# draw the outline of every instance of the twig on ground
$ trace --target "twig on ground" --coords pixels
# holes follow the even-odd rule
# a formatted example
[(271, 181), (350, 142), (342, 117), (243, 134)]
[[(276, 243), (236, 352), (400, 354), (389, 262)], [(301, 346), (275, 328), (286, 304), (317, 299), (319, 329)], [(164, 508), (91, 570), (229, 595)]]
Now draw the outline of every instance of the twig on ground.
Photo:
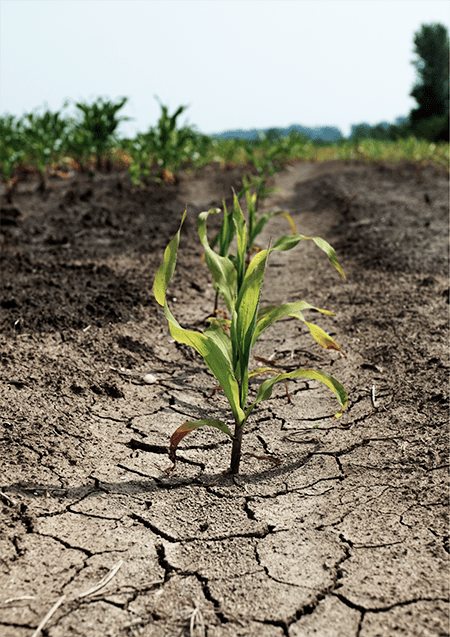
[(372, 404), (374, 409), (378, 409), (377, 408), (375, 397), (375, 385), (373, 385), (372, 388), (371, 394), (371, 398)]
[(15, 505), (17, 505), (17, 502), (8, 496), (2, 491), (0, 491), (0, 499), (3, 499), (7, 501), (5, 502)]
[(290, 395), (288, 390), (288, 386), (286, 381), (285, 379), (283, 380), (285, 387), (286, 394), (289, 403), (293, 404), (293, 402)]
[(205, 633), (205, 626), (202, 614), (197, 604), (196, 604), (194, 609), (190, 618), (190, 637), (195, 637), (196, 630), (196, 626), (199, 628), (200, 637), (204, 637)]
[(66, 597), (65, 595), (62, 595), (59, 599), (50, 610), (43, 619), (31, 637), (37, 637), (46, 624), (50, 619), (59, 607), (62, 604)]
[[(93, 594), (102, 588), (112, 579), (123, 564), (123, 560), (120, 560), (116, 565), (98, 584), (73, 599), (75, 600), (84, 598)], [(66, 595), (62, 595), (47, 614), (41, 622), (31, 637), (37, 637), (49, 620), (66, 598)], [(34, 599), (31, 597), (24, 597), (20, 598), (11, 598), (14, 599)]]
[(260, 460), (266, 460), (272, 462), (276, 464), (279, 464), (283, 461), (279, 458), (266, 455), (258, 455), (251, 452), (246, 452), (242, 455), (250, 456)]
[(36, 598), (33, 596), (24, 595), (24, 596), (15, 597), (4, 600), (5, 601), (1, 603), (4, 604), (6, 604), (17, 601), (26, 600), (31, 600)]
[(77, 596), (77, 600), (91, 595), (95, 593), (106, 585), (116, 574), (122, 565), (124, 560), (120, 560), (106, 576), (96, 585), (91, 588), (85, 592)]

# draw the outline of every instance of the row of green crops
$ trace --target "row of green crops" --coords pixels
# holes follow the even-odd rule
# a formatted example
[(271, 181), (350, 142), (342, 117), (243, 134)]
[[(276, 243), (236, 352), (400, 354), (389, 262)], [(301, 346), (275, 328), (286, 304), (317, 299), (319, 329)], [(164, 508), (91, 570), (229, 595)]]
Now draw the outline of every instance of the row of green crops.
[(38, 109), (19, 118), (9, 115), (0, 118), (0, 163), (3, 178), (7, 185), (9, 193), (14, 185), (17, 171), (25, 168), (33, 170), (40, 176), (40, 189), (46, 190), (46, 178), (49, 168), (53, 166), (68, 164), (84, 167), (94, 160), (98, 169), (101, 165), (103, 157), (107, 157), (111, 150), (120, 143), (116, 133), (118, 125), (127, 118), (117, 116), (118, 111), (124, 106), (128, 98), (122, 98), (117, 104), (100, 98), (91, 104), (76, 103), (77, 115), (72, 117), (65, 114), (66, 104), (60, 111), (54, 112)]
[(118, 115), (127, 101), (127, 97), (114, 102), (100, 98), (91, 104), (75, 103), (76, 115), (67, 114), (68, 103), (58, 112), (38, 109), (19, 118), (9, 115), (0, 116), (0, 165), (4, 181), (12, 188), (21, 168), (31, 169), (39, 175), (42, 189), (46, 188), (46, 177), (51, 167), (58, 167), (63, 170), (70, 165), (86, 170), (101, 170), (103, 165), (113, 162), (126, 166), (135, 185), (145, 185), (152, 181), (169, 181), (182, 169), (195, 170), (214, 161), (226, 166), (243, 165), (252, 166), (261, 183), (255, 183), (258, 200), (264, 196), (263, 186), (269, 176), (290, 162), (297, 160), (320, 161), (334, 160), (345, 161), (381, 161), (398, 162), (403, 160), (443, 165), (449, 169), (449, 143), (431, 143), (411, 137), (394, 141), (363, 139), (327, 144), (312, 141), (295, 131), (284, 137), (264, 136), (252, 141), (244, 139), (226, 139), (204, 135), (191, 126), (178, 124), (187, 107), (181, 105), (171, 116), (167, 107), (160, 103), (161, 115), (158, 122), (145, 133), (138, 133), (134, 139), (118, 137), (118, 125), (127, 118)]

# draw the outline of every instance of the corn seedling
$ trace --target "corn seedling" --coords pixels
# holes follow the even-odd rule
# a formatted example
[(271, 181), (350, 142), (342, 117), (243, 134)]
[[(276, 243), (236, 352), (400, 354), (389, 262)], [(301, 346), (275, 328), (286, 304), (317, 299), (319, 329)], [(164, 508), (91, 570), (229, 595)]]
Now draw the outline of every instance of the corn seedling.
[(137, 186), (145, 186), (151, 173), (153, 156), (151, 147), (145, 134), (138, 133), (134, 140), (126, 140), (124, 145), (126, 149), (130, 154), (131, 159), (128, 171), (132, 183)]
[[(3, 178), (7, 185), (6, 198), (11, 199), (18, 176), (18, 169), (20, 165), (38, 172), (41, 179), (41, 188), (45, 188), (46, 167), (62, 160), (78, 166), (83, 170), (90, 168), (95, 156), (98, 170), (105, 162), (110, 163), (113, 152), (125, 151), (133, 183), (144, 185), (152, 180), (161, 182), (168, 178), (172, 182), (181, 168), (193, 169), (215, 162), (227, 168), (244, 164), (252, 173), (252, 187), (256, 195), (255, 210), (259, 210), (259, 203), (271, 191), (267, 186), (267, 178), (291, 161), (354, 161), (370, 163), (384, 161), (395, 163), (406, 161), (421, 164), (432, 164), (449, 169), (449, 144), (443, 141), (432, 143), (408, 133), (408, 128), (391, 126), (389, 134), (396, 135), (396, 139), (380, 137), (378, 127), (366, 127), (357, 138), (328, 143), (309, 139), (295, 130), (283, 137), (275, 129), (253, 141), (240, 138), (225, 138), (203, 135), (190, 126), (177, 127), (177, 120), (186, 107), (181, 105), (171, 116), (166, 107), (161, 104), (161, 116), (157, 125), (146, 133), (138, 133), (134, 139), (119, 139), (117, 133), (119, 123), (130, 118), (117, 116), (126, 101), (125, 97), (115, 103), (99, 98), (92, 104), (77, 103), (80, 117), (62, 118), (60, 114), (44, 110), (42, 115), (35, 111), (18, 119), (8, 115), (0, 115), (0, 161)], [(437, 123), (429, 120), (426, 127), (432, 127)]]
[[(285, 316), (296, 317), (306, 325), (314, 339), (324, 348), (341, 351), (339, 345), (320, 327), (307, 321), (302, 314), (304, 310), (313, 309), (331, 316), (332, 312), (316, 308), (304, 301), (259, 309), (260, 296), (267, 260), (271, 251), (291, 249), (301, 241), (310, 239), (327, 254), (328, 258), (341, 275), (345, 277), (332, 247), (322, 239), (298, 234), (280, 237), (271, 248), (258, 251), (247, 266), (246, 257), (248, 241), (248, 228), (236, 197), (229, 221), (233, 223), (237, 241), (237, 253), (233, 260), (217, 253), (210, 247), (207, 236), (207, 219), (209, 215), (220, 212), (218, 208), (200, 214), (197, 223), (200, 240), (204, 249), (206, 261), (220, 295), (224, 298), (229, 318), (212, 317), (208, 328), (202, 333), (183, 328), (172, 314), (167, 301), (166, 293), (175, 269), (182, 225), (186, 215), (185, 211), (178, 231), (165, 250), (164, 259), (154, 278), (154, 293), (156, 300), (164, 309), (170, 332), (175, 341), (191, 346), (200, 354), (226, 396), (234, 419), (234, 434), (225, 422), (217, 419), (205, 419), (185, 422), (171, 435), (169, 456), (175, 468), (177, 446), (182, 439), (191, 432), (201, 427), (207, 426), (219, 429), (233, 441), (229, 472), (236, 475), (239, 471), (243, 433), (247, 421), (257, 404), (271, 397), (273, 387), (276, 383), (294, 378), (310, 378), (322, 382), (334, 392), (340, 406), (337, 416), (341, 414), (347, 403), (347, 393), (341, 384), (331, 376), (319, 370), (299, 369), (283, 374), (267, 366), (250, 372), (249, 367), (252, 349), (257, 340), (268, 327)], [(249, 401), (249, 380), (263, 372), (274, 375), (259, 386), (255, 401)]]
[[(187, 125), (177, 128), (177, 121), (180, 115), (186, 110), (187, 106), (181, 106), (170, 116), (167, 108), (158, 99), (161, 109), (161, 114), (156, 127), (152, 127), (147, 133), (139, 134), (135, 142), (131, 143), (132, 162), (129, 169), (132, 181), (137, 185), (145, 185), (150, 175), (156, 181), (162, 182), (167, 181), (174, 181), (175, 176), (183, 164), (188, 164), (200, 157), (200, 151), (205, 152), (205, 138)], [(156, 173), (152, 167), (156, 168)]]
[[(256, 238), (262, 231), (267, 222), (272, 218), (276, 216), (282, 216), (288, 221), (293, 235), (297, 234), (295, 224), (291, 216), (287, 213), (283, 211), (278, 211), (259, 215), (259, 202), (269, 194), (278, 190), (275, 188), (266, 189), (265, 184), (267, 177), (263, 178), (257, 178), (256, 185), (254, 180), (244, 177), (243, 182), (244, 188), (237, 197), (239, 201), (244, 192), (246, 196), (248, 220), (247, 252), (248, 258), (254, 250), (259, 248), (256, 244)], [(253, 192), (250, 191), (254, 188)]]
[(85, 132), (84, 144), (90, 139), (92, 150), (96, 155), (97, 170), (101, 170), (101, 163), (102, 157), (107, 149), (110, 148), (114, 141), (114, 134), (120, 122), (129, 120), (129, 117), (117, 117), (117, 113), (125, 104), (129, 99), (123, 96), (117, 104), (99, 97), (93, 104), (80, 103), (76, 103), (76, 107), (83, 113), (83, 120), (79, 127)]
[(91, 133), (89, 131), (82, 128), (71, 118), (69, 127), (66, 133), (64, 143), (64, 153), (66, 158), (70, 158), (72, 166), (79, 168), (83, 172), (87, 172), (89, 166), (94, 152)]
[(24, 157), (23, 142), (24, 138), (23, 133), (23, 124), (12, 115), (7, 115), (0, 118), (0, 160), (2, 176), (6, 186), (5, 197), (7, 202), (11, 204), (18, 177), (13, 177), (13, 174), (18, 165), (22, 162)]
[[(292, 234), (296, 234), (296, 229), (295, 224), (291, 216), (287, 213), (283, 211), (279, 211), (268, 213), (258, 216), (258, 190), (250, 192), (255, 183), (254, 178), (259, 183), (263, 182), (264, 188), (263, 197), (267, 196), (268, 194), (277, 190), (276, 188), (266, 189), (265, 184), (266, 177), (253, 178), (253, 176), (246, 178), (244, 175), (243, 182), (244, 187), (234, 200), (236, 206), (244, 194), (246, 195), (248, 220), (247, 245), (246, 249), (247, 255), (247, 264), (250, 260), (253, 251), (261, 249), (256, 244), (255, 239), (262, 231), (265, 225), (269, 219), (275, 216), (281, 216), (285, 217), (291, 228)], [(224, 215), (223, 222), (219, 232), (210, 243), (211, 249), (218, 245), (218, 254), (223, 257), (227, 256), (234, 262), (236, 257), (228, 253), (235, 234), (235, 226), (233, 222), (233, 209), (228, 213), (225, 201), (223, 201)], [(216, 294), (214, 306), (214, 314), (217, 314), (219, 293), (216, 285)]]
[(68, 126), (68, 121), (62, 117), (60, 110), (54, 113), (47, 110), (41, 114), (36, 111), (25, 115), (25, 124), (23, 129), (25, 145), (25, 151), (28, 158), (37, 170), (40, 179), (39, 190), (43, 193), (47, 187), (46, 178), (47, 168), (61, 156), (63, 149), (65, 132)]

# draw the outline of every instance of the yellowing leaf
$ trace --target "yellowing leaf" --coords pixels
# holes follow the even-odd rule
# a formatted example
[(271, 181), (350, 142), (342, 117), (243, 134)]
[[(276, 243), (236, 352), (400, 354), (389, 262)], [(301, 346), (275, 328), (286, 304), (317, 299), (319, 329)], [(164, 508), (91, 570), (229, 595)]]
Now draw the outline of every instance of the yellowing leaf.
[(268, 367), (262, 367), (264, 368), (259, 368), (255, 370), (254, 370), (248, 374), (249, 379), (265, 373), (279, 374), (280, 372), (281, 371)]
[(300, 301), (279, 306), (269, 306), (259, 311), (258, 315), (258, 319), (253, 338), (253, 344), (259, 338), (263, 331), (278, 320), (287, 316), (292, 316), (298, 318), (305, 323), (306, 323), (302, 313), (303, 310), (311, 309), (329, 315), (333, 315), (333, 313), (329, 311), (317, 308), (304, 301)]
[(289, 214), (283, 211), (284, 212), (274, 213), (284, 217), (285, 217), (289, 224), (293, 235), (297, 234), (297, 232), (294, 220), (293, 219)]
[(329, 335), (321, 328), (315, 324), (304, 321), (305, 325), (309, 328), (310, 332), (313, 337), (320, 345), (326, 349), (330, 349), (338, 351), (346, 358), (346, 356), (334, 339)]

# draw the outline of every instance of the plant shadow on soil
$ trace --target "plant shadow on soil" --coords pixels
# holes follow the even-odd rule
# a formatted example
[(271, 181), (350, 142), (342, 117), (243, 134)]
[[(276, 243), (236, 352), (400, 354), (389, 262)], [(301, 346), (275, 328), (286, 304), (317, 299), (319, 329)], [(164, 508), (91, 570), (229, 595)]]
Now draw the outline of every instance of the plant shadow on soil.
[[(199, 430), (181, 442), (176, 470), (164, 473), (170, 463), (165, 453), (170, 435), (185, 419), (228, 414), (226, 402), (195, 352), (171, 342), (164, 316), (151, 295), (154, 275), (187, 202), (189, 206), (169, 301), (181, 324), (201, 330), (213, 307), (214, 293), (196, 236), (197, 213), (220, 205), (241, 187), (244, 168), (207, 167), (195, 175), (181, 175), (178, 185), (135, 189), (124, 172), (52, 179), (47, 193), (40, 195), (32, 178), (19, 185), (14, 203), (2, 206), (0, 231), (2, 252), (1, 345), (1, 406), (0, 629), (8, 637), (28, 637), (62, 593), (68, 597), (45, 626), (48, 637), (123, 635), (291, 636), (374, 637), (382, 633), (410, 636), (448, 635), (448, 459), (446, 435), (448, 416), (448, 173), (431, 166), (297, 162), (273, 178), (282, 191), (264, 201), (264, 211), (285, 210), (293, 216), (299, 232), (324, 238), (334, 246), (348, 279), (343, 282), (311, 242), (269, 259), (262, 304), (282, 303), (302, 299), (337, 313), (312, 319), (332, 334), (348, 356), (321, 351), (294, 319), (275, 324), (254, 350), (259, 357), (275, 356), (279, 369), (316, 366), (342, 381), (350, 396), (349, 408), (339, 420), (332, 419), (337, 407), (332, 396), (312, 381), (290, 383), (291, 403), (282, 388), (250, 418), (240, 475), (220, 477), (229, 464), (230, 444), (216, 431)], [(107, 589), (84, 601), (73, 596), (101, 580), (120, 558), (124, 563)], [(284, 218), (275, 217), (260, 236), (262, 246), (287, 231)], [(189, 625), (195, 610), (205, 623)], [(152, 385), (142, 380), (149, 372), (157, 378)], [(211, 218), (211, 234), (220, 220)]]

